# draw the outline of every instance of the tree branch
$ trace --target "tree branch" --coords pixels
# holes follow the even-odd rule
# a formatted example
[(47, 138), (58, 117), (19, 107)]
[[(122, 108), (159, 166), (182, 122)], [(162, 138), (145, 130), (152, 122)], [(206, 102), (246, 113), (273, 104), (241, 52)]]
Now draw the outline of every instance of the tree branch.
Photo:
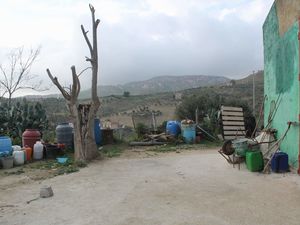
[(0, 65), (0, 69), (4, 77), (4, 81), (0, 80), (0, 82), (6, 87), (4, 88), (9, 88), (9, 79), (8, 79), (5, 69), (1, 66), (3, 65)]
[(92, 16), (92, 26), (93, 32), (92, 36), (93, 40), (93, 50), (91, 54), (91, 59), (93, 60), (92, 67), (92, 85), (91, 92), (92, 100), (95, 106), (95, 109), (99, 107), (100, 105), (99, 99), (97, 95), (97, 88), (98, 70), (98, 54), (97, 35), (97, 27), (100, 21), (99, 19), (95, 20), (95, 10), (93, 6), (91, 5), (90, 4), (90, 8)]
[(53, 77), (53, 76), (48, 68), (47, 70), (46, 68), (46, 71), (49, 77), (53, 83), (53, 84), (57, 86), (57, 87), (60, 91), (66, 100), (70, 101), (71, 99), (71, 97), (69, 93), (67, 93), (67, 92), (61, 85), (58, 81), (57, 77)]
[(92, 4), (89, 4), (90, 11), (93, 13), (95, 12), (95, 10)]
[[(79, 79), (80, 73), (77, 77), (76, 75), (76, 81), (78, 86), (77, 87), (76, 97), (77, 95), (78, 97), (81, 89), (80, 80)], [(88, 68), (87, 67), (87, 69), (88, 69)], [(82, 72), (83, 72), (83, 71), (82, 70)]]
[(87, 57), (85, 57), (86, 59), (86, 61), (90, 62), (92, 64), (94, 62), (91, 58)]
[(30, 70), (34, 62), (37, 58), (40, 52), (40, 46), (36, 49), (31, 49), (27, 56), (24, 55), (24, 47), (20, 47), (11, 51), (8, 56), (8, 61), (6, 65), (8, 69), (7, 70), (0, 64), (0, 70), (2, 73), (2, 77), (0, 77), (1, 82), (6, 91), (4, 92), (8, 94), (9, 101), (12, 96), (17, 90), (22, 89), (33, 89), (34, 86), (25, 82), (28, 82), (35, 77), (30, 75)]
[(100, 20), (98, 18), (95, 23), (95, 24), (97, 28), (100, 22)]
[(87, 70), (90, 69), (92, 69), (92, 67), (88, 67), (84, 69), (78, 74), (78, 77), (81, 77), (79, 76)]
[(91, 53), (92, 54), (93, 49), (91, 44), (89, 40), (87, 35), (88, 31), (85, 31), (84, 27), (85, 26), (81, 25), (81, 29), (86, 42)]
[(78, 90), (78, 77), (76, 73), (76, 69), (75, 66), (72, 66), (71, 68), (73, 80), (73, 82), (71, 90), (71, 97), (72, 101), (76, 102), (74, 101), (76, 101), (78, 96), (77, 93), (79, 93)]

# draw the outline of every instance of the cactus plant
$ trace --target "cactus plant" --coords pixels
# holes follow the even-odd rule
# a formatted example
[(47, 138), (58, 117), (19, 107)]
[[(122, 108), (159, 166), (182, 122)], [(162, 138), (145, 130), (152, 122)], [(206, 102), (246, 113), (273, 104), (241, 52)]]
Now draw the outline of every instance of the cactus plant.
[(2, 132), (14, 138), (22, 135), (22, 132), (27, 128), (37, 129), (41, 131), (48, 128), (48, 122), (46, 112), (38, 101), (36, 104), (29, 103), (25, 100), (21, 101), (23, 102), (18, 102), (8, 107), (7, 103), (0, 104), (0, 125)]

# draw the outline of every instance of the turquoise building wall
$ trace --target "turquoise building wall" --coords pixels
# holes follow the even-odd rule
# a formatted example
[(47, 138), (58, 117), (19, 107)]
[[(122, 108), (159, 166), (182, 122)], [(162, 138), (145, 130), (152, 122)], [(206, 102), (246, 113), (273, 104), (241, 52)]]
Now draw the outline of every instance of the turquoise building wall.
[[(278, 138), (283, 135), (288, 126), (287, 121), (298, 122), (299, 120), (299, 82), (298, 78), (299, 72), (299, 42), (298, 38), (299, 28), (298, 21), (295, 21), (284, 34), (280, 35), (280, 23), (278, 15), (278, 9), (275, 1), (263, 26), (264, 48), (264, 92), (265, 96), (264, 121), (265, 127), (268, 123), (268, 120), (270, 109), (280, 95), (281, 102), (270, 127), (278, 131), (277, 136)], [(280, 150), (281, 150), (289, 154), (289, 162), (292, 167), (298, 168), (299, 142), (299, 125), (292, 125), (286, 137), (280, 146)]]

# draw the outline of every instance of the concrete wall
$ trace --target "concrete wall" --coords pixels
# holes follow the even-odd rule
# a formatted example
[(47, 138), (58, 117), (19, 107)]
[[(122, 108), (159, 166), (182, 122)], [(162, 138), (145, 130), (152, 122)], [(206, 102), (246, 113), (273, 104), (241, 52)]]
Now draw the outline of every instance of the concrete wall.
[[(264, 92), (266, 96), (265, 104), (264, 119), (265, 127), (268, 122), (268, 117), (273, 104), (279, 96), (281, 97), (280, 105), (273, 121), (271, 127), (278, 130), (277, 138), (281, 137), (287, 128), (287, 121), (294, 121), (298, 122), (299, 108), (299, 83), (298, 79), (299, 69), (299, 43), (298, 36), (299, 28), (297, 19), (299, 0), (277, 0), (272, 7), (266, 20), (263, 27), (264, 43), (264, 58), (265, 62), (264, 75)], [(298, 169), (299, 139), (299, 126), (292, 126), (286, 137), (280, 147), (281, 150), (289, 154), (290, 165)], [(290, 16), (283, 14), (288, 11), (290, 12)], [(295, 4), (293, 9), (289, 3), (291, 3)]]

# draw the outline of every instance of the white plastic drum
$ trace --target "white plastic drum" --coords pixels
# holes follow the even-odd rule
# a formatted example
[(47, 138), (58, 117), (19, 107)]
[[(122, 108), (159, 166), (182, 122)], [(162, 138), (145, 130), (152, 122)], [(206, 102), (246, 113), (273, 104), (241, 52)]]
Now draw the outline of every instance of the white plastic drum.
[(38, 141), (34, 144), (33, 153), (33, 159), (38, 160), (44, 159), (43, 158), (43, 148), (44, 148), (43, 144), (39, 141)]

